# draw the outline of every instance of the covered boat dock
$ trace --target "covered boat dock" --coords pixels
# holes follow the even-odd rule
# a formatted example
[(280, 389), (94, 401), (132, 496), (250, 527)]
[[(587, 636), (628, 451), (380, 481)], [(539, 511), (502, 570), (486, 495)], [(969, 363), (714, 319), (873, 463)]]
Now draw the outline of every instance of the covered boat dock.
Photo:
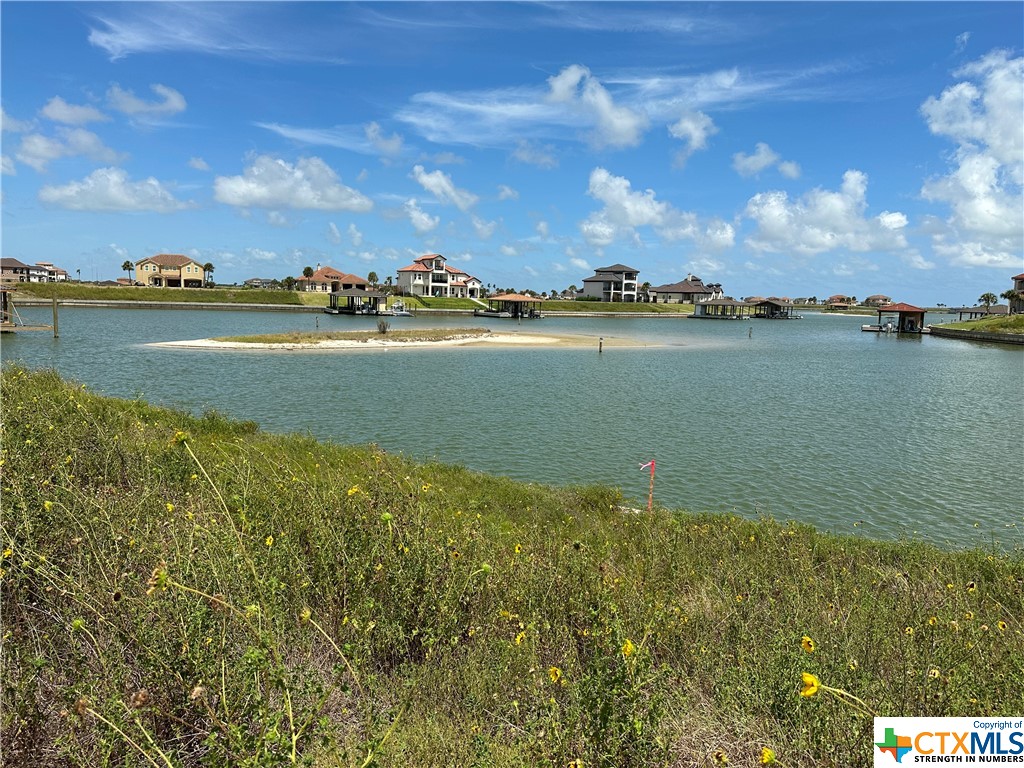
[[(896, 333), (920, 334), (925, 332), (924, 323), (925, 309), (904, 303), (897, 303), (883, 306), (878, 308), (878, 325), (880, 329), (883, 325), (882, 320), (883, 314), (896, 315)], [(863, 327), (864, 330), (869, 330), (869, 327)]]
[(800, 316), (794, 313), (794, 306), (792, 302), (787, 299), (773, 298), (762, 299), (753, 304), (754, 310), (754, 317), (764, 319), (800, 319)]
[(386, 302), (386, 294), (381, 292), (356, 288), (351, 288), (330, 293), (329, 304), (324, 311), (330, 314), (342, 314), (375, 315), (382, 313), (381, 302)]
[(730, 299), (716, 299), (697, 303), (692, 317), (710, 319), (726, 319), (731, 320), (748, 319), (753, 305), (749, 303)]
[(520, 318), (541, 319), (541, 300), (535, 297), (521, 294), (501, 294), (487, 298), (488, 309), (475, 309), (473, 315), (483, 317)]

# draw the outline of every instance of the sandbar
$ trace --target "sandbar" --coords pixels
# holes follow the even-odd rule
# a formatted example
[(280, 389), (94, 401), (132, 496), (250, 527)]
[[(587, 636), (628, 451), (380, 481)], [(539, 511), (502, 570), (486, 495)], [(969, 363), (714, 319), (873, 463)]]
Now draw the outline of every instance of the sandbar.
[(354, 351), (467, 347), (480, 348), (513, 347), (531, 348), (650, 347), (659, 345), (621, 337), (558, 334), (512, 333), (505, 332), (461, 338), (452, 338), (440, 340), (402, 341), (372, 337), (356, 340), (328, 340), (306, 343), (252, 343), (200, 339), (149, 343), (145, 346), (213, 350), (294, 351)]

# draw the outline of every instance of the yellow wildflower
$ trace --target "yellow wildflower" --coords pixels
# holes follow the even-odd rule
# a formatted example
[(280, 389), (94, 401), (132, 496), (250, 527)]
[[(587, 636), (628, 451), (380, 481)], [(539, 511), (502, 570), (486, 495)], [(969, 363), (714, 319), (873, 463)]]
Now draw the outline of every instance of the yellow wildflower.
[(904, 632), (907, 636), (911, 636), (914, 634), (914, 630), (912, 626), (909, 626), (905, 627)]
[(777, 762), (776, 754), (770, 747), (762, 747), (759, 763), (765, 765), (773, 764)]
[(354, 485), (348, 489), (347, 494), (350, 497), (356, 494), (361, 492), (361, 489), (359, 485)]
[(525, 639), (526, 635), (525, 631), (521, 631), (516, 635), (515, 640), (515, 645), (520, 646)]
[(997, 628), (1001, 631), (1006, 631), (1007, 627), (1008, 626), (1006, 622), (1002, 620), (1001, 620), (997, 622)]
[(729, 761), (727, 754), (723, 750), (719, 749), (714, 752), (712, 756), (713, 760), (716, 765), (727, 765)]
[(175, 508), (174, 504), (167, 502), (165, 505), (166, 509), (168, 513), (173, 513)]
[(266, 538), (265, 542), (267, 547), (269, 548), (273, 546), (274, 540), (274, 539), (273, 535), (268, 535)]
[(44, 510), (48, 512), (52, 510), (54, 506), (54, 502), (48, 500), (44, 502)]
[(935, 626), (937, 623), (937, 617), (933, 615), (928, 620), (928, 624), (931, 626)]
[(518, 554), (522, 552), (522, 547), (520, 544), (516, 544), (514, 548), (514, 553)]
[(809, 653), (813, 653), (816, 649), (816, 645), (814, 641), (810, 636), (804, 635), (801, 640), (801, 646), (805, 652)]
[(976, 591), (976, 582), (972, 581), (968, 583), (967, 588), (967, 592), (971, 593)]
[(940, 675), (940, 671), (935, 668), (931, 668), (928, 673), (928, 677), (931, 679), (937, 679)]
[(630, 656), (635, 652), (635, 647), (631, 640), (627, 638), (621, 647), (621, 651), (624, 657), (628, 658)]
[(965, 619), (969, 620), (973, 620), (974, 616), (973, 612), (969, 611), (965, 613)]
[(820, 680), (814, 675), (812, 673), (804, 672), (801, 676), (803, 687), (800, 692), (800, 696), (809, 697), (816, 695), (821, 685)]
[(552, 683), (557, 683), (561, 680), (562, 676), (562, 671), (556, 666), (551, 666), (548, 670), (548, 675)]

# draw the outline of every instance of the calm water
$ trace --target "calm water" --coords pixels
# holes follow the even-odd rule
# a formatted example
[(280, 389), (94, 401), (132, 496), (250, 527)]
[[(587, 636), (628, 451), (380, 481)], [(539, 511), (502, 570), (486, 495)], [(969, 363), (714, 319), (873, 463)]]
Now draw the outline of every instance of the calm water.
[[(278, 432), (304, 432), (342, 443), (372, 443), (422, 459), (435, 459), (524, 480), (555, 484), (600, 483), (615, 485), (641, 505), (646, 502), (648, 475), (638, 470), (639, 462), (657, 459), (656, 500), (667, 506), (794, 519), (832, 530), (881, 537), (915, 536), (950, 545), (996, 541), (1013, 548), (1024, 546), (1024, 515), (1020, 506), (1024, 420), (1024, 353), (1023, 349), (934, 338), (897, 338), (859, 332), (863, 318), (807, 314), (803, 320), (735, 322), (629, 318), (549, 318), (519, 325), (507, 320), (485, 322), (495, 330), (586, 334), (595, 340), (588, 349), (446, 349), (317, 353), (184, 350), (147, 347), (144, 343), (301, 328), (375, 328), (373, 319), (285, 313), (61, 308), (59, 341), (41, 332), (3, 337), (2, 359), (52, 367), (102, 393), (201, 411), (212, 408)], [(392, 325), (427, 327), (481, 325), (477, 318), (391, 318)], [(597, 336), (634, 338), (651, 346), (597, 350)], [(25, 321), (49, 322), (50, 309), (23, 308)]]

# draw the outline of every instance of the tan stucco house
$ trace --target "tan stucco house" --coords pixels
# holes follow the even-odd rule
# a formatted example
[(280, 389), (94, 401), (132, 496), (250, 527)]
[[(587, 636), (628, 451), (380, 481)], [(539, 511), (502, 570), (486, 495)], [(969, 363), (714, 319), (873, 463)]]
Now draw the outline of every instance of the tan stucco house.
[(203, 288), (205, 275), (202, 264), (189, 257), (178, 254), (158, 254), (135, 262), (135, 280), (145, 286), (183, 288)]

